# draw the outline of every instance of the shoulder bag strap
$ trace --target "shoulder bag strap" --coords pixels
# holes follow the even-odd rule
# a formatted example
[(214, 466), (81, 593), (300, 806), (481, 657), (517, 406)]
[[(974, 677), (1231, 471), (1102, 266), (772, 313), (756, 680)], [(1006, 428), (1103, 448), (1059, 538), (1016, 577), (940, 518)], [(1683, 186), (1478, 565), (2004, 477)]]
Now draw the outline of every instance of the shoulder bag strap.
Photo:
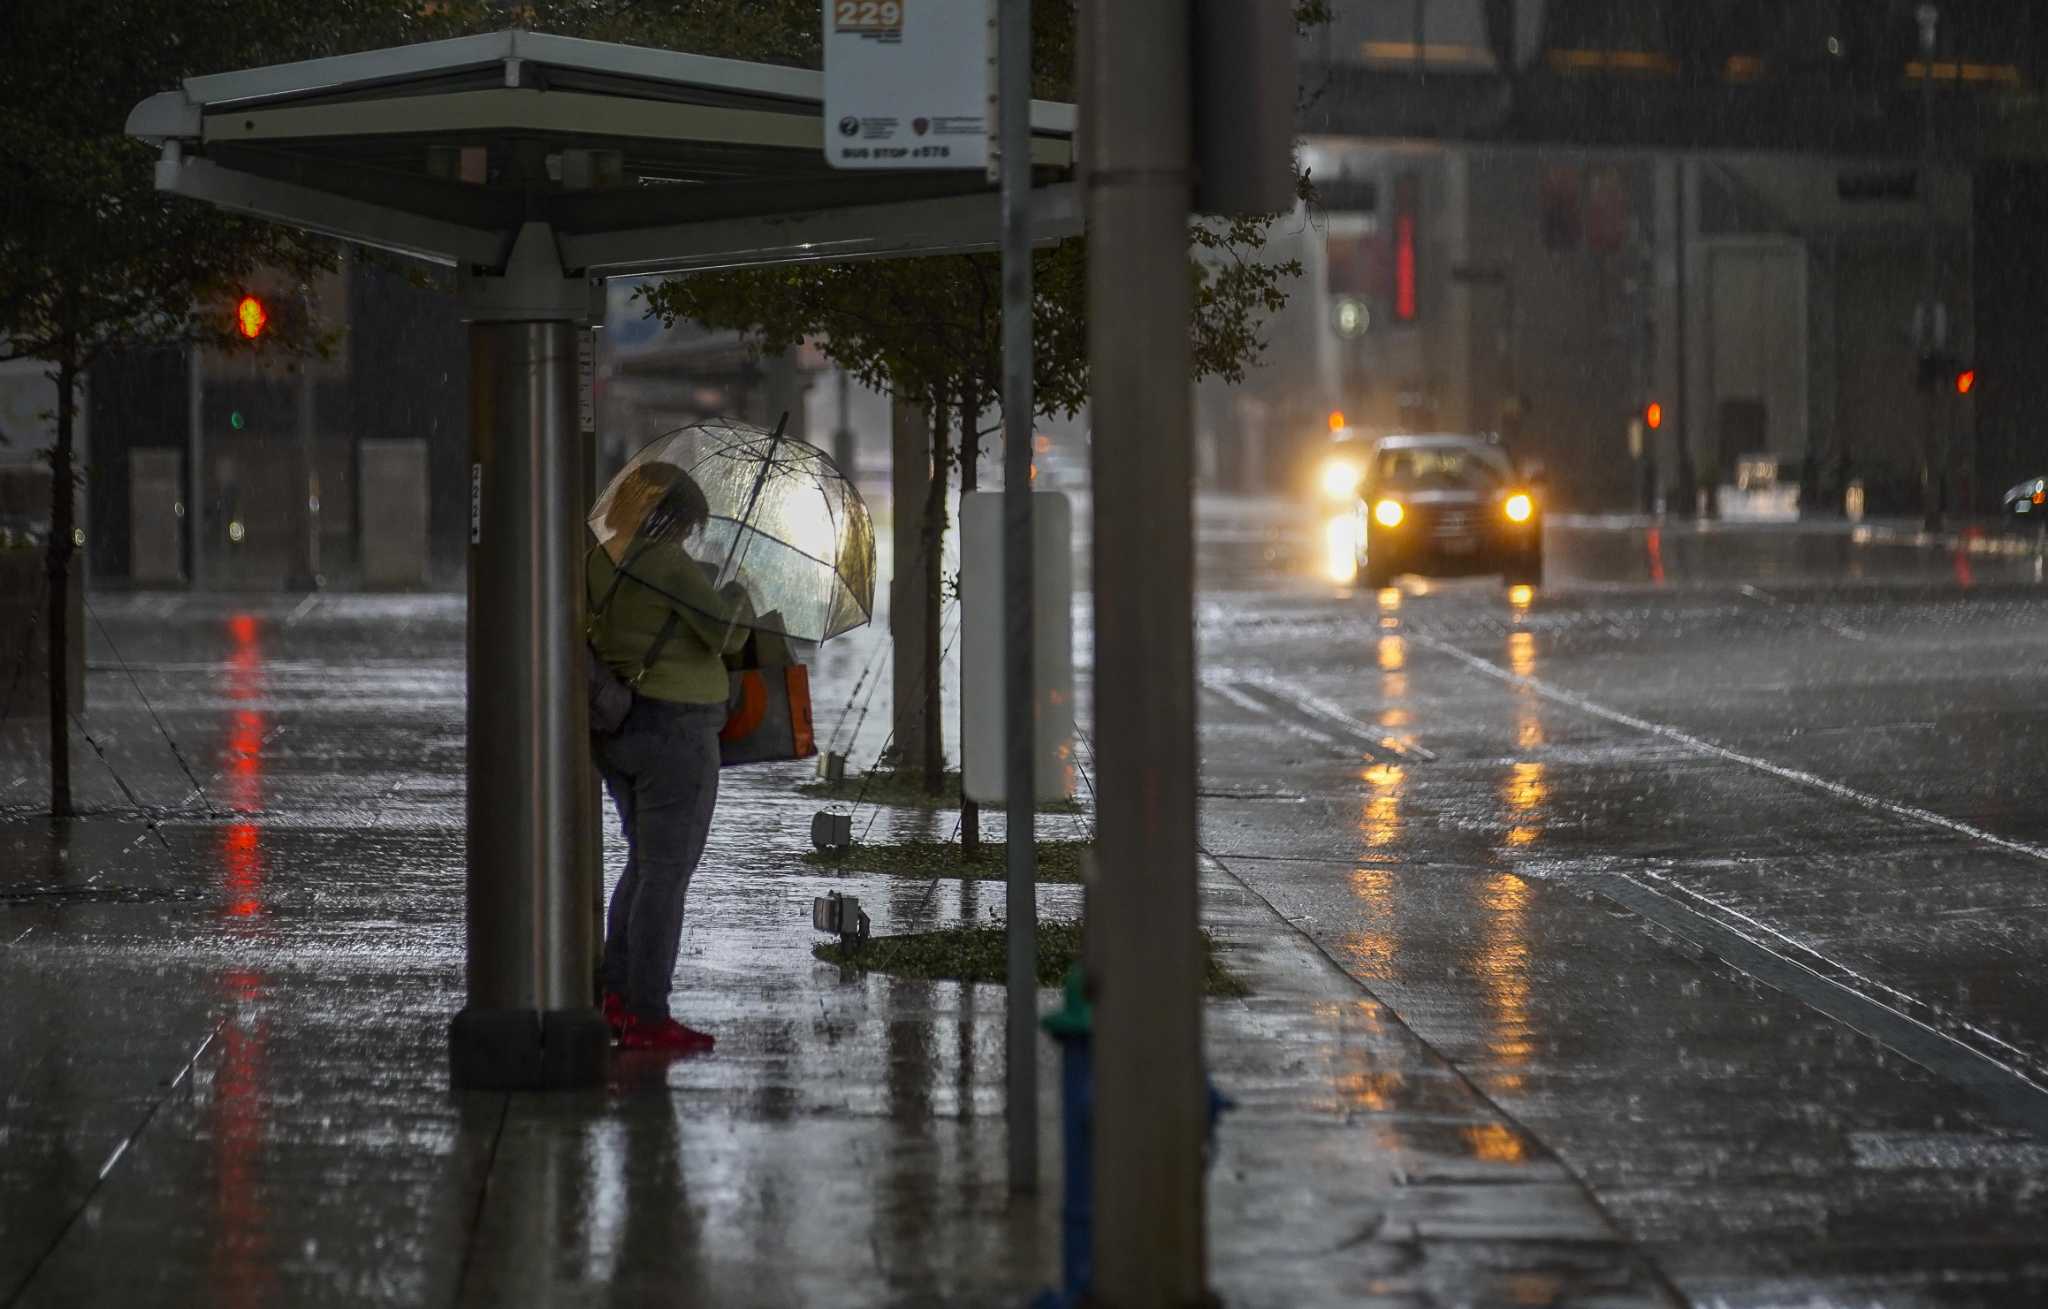
[(657, 661), (662, 650), (674, 635), (680, 625), (680, 615), (671, 607), (662, 626), (648, 648), (637, 671), (627, 684), (636, 688)]

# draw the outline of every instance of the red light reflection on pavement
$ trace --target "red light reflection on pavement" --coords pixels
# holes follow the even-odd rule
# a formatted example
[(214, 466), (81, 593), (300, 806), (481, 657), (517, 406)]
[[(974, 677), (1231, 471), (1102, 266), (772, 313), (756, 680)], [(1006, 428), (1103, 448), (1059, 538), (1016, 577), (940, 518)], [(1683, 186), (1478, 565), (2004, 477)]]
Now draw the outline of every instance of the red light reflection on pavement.
[(1968, 557), (1971, 546), (1983, 537), (1981, 530), (1975, 527), (1964, 528), (1953, 554), (1954, 576), (1959, 586), (1967, 589), (1973, 587), (1975, 583), (1974, 572)]
[[(237, 815), (258, 816), (264, 808), (264, 761), (262, 753), (267, 731), (266, 715), (252, 704), (263, 696), (265, 672), (254, 617), (238, 613), (229, 620), (229, 631), (236, 643), (227, 660), (226, 697), (240, 706), (230, 711), (224, 739), (226, 798), (229, 809)], [(262, 913), (263, 866), (259, 825), (246, 817), (223, 829), (222, 847), (227, 916), (233, 919), (250, 919)]]
[(222, 975), (227, 1000), (238, 1010), (221, 1030), (218, 1060), (212, 1086), (212, 1138), (214, 1143), (215, 1219), (209, 1265), (219, 1304), (232, 1309), (276, 1303), (276, 1289), (262, 1174), (268, 1108), (267, 1019), (250, 1008), (261, 1003), (264, 979), (259, 972), (237, 968)]
[(1658, 585), (1663, 585), (1666, 579), (1661, 549), (1661, 529), (1653, 527), (1647, 530), (1645, 537), (1651, 581)]

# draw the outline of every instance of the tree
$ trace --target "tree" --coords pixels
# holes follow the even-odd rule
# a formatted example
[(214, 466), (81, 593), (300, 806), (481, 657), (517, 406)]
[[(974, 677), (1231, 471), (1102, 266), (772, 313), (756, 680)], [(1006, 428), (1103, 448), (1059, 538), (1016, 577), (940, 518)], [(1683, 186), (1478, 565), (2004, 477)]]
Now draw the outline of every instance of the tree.
[[(223, 345), (234, 338), (222, 301), (259, 274), (301, 283), (334, 266), (338, 250), (330, 241), (160, 196), (153, 190), (153, 152), (122, 134), (133, 105), (188, 75), (441, 35), (452, 19), (422, 19), (408, 0), (345, 0), (325, 6), (318, 24), (293, 0), (12, 0), (0, 22), (0, 197), (0, 357), (46, 360), (55, 389), (51, 532), (47, 545), (51, 811), (60, 818), (72, 814), (70, 779), (67, 591), (76, 556), (76, 424), (79, 384), (97, 360), (115, 348), (152, 344)], [(280, 313), (258, 348), (287, 356), (321, 344), (307, 316)]]
[[(959, 442), (951, 444), (944, 422), (934, 422), (933, 488), (927, 499), (920, 592), (935, 602), (940, 586), (938, 555), (946, 528), (946, 496), (952, 463), (972, 461), (983, 434), (979, 415), (1001, 399), (1000, 260), (993, 253), (851, 263), (791, 265), (686, 276), (655, 284), (641, 292), (650, 312), (669, 324), (686, 319), (743, 332), (764, 352), (778, 352), (810, 339), (832, 361), (871, 387), (962, 418)], [(1300, 274), (1298, 262), (1263, 260), (1257, 253), (1267, 223), (1247, 220), (1198, 222), (1190, 225), (1190, 278), (1195, 284), (1196, 317), (1192, 342), (1197, 375), (1238, 380), (1264, 349), (1259, 327), (1285, 302), (1284, 280)], [(1034, 403), (1041, 414), (1073, 415), (1087, 400), (1086, 243), (1074, 238), (1033, 254)], [(916, 753), (925, 788), (935, 794), (942, 784), (943, 760), (929, 738)], [(939, 663), (935, 615), (920, 656), (930, 672)], [(937, 722), (939, 689), (935, 675), (925, 679), (926, 721)]]

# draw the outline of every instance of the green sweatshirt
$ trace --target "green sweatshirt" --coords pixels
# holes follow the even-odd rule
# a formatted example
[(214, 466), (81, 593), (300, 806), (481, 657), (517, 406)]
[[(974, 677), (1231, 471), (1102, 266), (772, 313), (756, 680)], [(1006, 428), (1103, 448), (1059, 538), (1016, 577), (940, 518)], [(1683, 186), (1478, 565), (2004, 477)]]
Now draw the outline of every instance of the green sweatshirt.
[[(630, 559), (631, 568), (592, 629), (592, 643), (603, 661), (623, 678), (633, 677), (671, 611), (680, 616), (674, 633), (636, 689), (639, 694), (659, 700), (690, 704), (724, 703), (728, 697), (728, 672), (717, 650), (737, 651), (745, 644), (753, 606), (742, 599), (735, 622), (734, 606), (715, 591), (705, 571), (680, 548), (665, 544)], [(616, 569), (610, 557), (602, 547), (589, 551), (586, 567), (588, 603), (593, 614), (610, 589)]]

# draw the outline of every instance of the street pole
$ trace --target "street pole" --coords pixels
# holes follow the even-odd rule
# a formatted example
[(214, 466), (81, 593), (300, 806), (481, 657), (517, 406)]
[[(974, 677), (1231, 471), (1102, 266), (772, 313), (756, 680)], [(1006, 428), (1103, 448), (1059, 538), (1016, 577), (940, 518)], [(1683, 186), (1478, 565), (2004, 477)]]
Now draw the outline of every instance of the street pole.
[[(1034, 683), (1034, 539), (1031, 473), (1033, 425), (1032, 254), (1029, 218), (1031, 187), (1030, 94), (1030, 0), (1000, 0), (998, 40), (998, 125), (1000, 154), (1003, 411), (1004, 443), (1003, 537), (1005, 742), (1007, 982), (1006, 1057), (1009, 1185), (1014, 1193), (1035, 1191), (1038, 1178), (1037, 1022)], [(964, 457), (971, 462), (975, 415), (962, 413)]]
[(1690, 519), (1698, 514), (1697, 470), (1692, 445), (1690, 367), (1688, 352), (1688, 280), (1691, 215), (1687, 184), (1689, 166), (1686, 159), (1676, 160), (1674, 180), (1675, 310), (1673, 322), (1676, 367), (1673, 436), (1678, 517)]
[(552, 233), (544, 223), (526, 224), (503, 275), (464, 275), (462, 287), (470, 326), (471, 507), (469, 565), (466, 1005), (450, 1028), (452, 1081), (458, 1089), (536, 1089), (596, 1085), (605, 1074), (610, 1034), (593, 1001), (595, 942), (583, 850), (588, 732), (581, 649), (584, 603), (582, 570), (584, 451), (577, 424), (577, 329), (590, 312), (588, 282), (564, 276)]
[(1090, 892), (1091, 959), (1096, 962), (1094, 1291), (1099, 1303), (1129, 1309), (1200, 1304), (1207, 1297), (1202, 1158), (1208, 1105), (1201, 1058), (1202, 969), (1198, 936), (1189, 327), (1192, 308), (1187, 253), (1190, 202), (1190, 6), (1183, 0), (1120, 0), (1082, 6), (1081, 104), (1088, 235), (1096, 669), (1098, 882)]
[(301, 359), (298, 366), (297, 417), (300, 475), (297, 481), (298, 502), (295, 507), (301, 530), (298, 551), (296, 588), (316, 592), (321, 586), (320, 547), (321, 533), (315, 402), (315, 389), (310, 359)]
[[(1938, 353), (1944, 344), (1937, 329), (1938, 280), (1934, 188), (1935, 141), (1933, 85), (1933, 65), (1936, 51), (1939, 10), (1933, 3), (1922, 3), (1916, 10), (1920, 41), (1923, 132), (1920, 185), (1923, 231), (1923, 274), (1920, 312), (1916, 317), (1921, 357)], [(1943, 514), (1939, 484), (1944, 469), (1937, 473), (1938, 434), (1941, 399), (1939, 388), (1923, 376), (1922, 491), (1924, 528), (1931, 532), (1942, 530)]]
[(195, 343), (188, 352), (187, 438), (188, 442), (184, 528), (189, 559), (188, 586), (193, 591), (204, 590), (206, 585), (206, 534), (209, 521), (206, 472), (204, 460), (203, 417), (204, 378), (202, 348)]

